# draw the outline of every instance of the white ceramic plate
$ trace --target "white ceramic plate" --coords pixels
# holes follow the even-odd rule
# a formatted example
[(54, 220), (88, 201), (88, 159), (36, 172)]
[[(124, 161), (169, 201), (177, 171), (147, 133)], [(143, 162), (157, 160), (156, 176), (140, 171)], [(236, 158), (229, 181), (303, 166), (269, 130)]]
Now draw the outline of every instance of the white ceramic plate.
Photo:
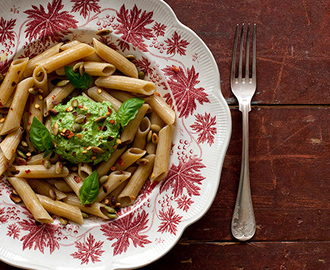
[(0, 72), (4, 72), (14, 57), (33, 56), (42, 51), (53, 43), (66, 38), (73, 38), (91, 42), (91, 37), (95, 35), (96, 30), (106, 28), (114, 32), (102, 40), (126, 54), (136, 54), (138, 67), (146, 73), (148, 79), (156, 83), (158, 91), (177, 112), (176, 128), (172, 150), (170, 170), (166, 179), (155, 187), (147, 183), (134, 205), (121, 211), (117, 220), (109, 222), (98, 219), (88, 219), (82, 227), (72, 223), (63, 228), (57, 218), (52, 225), (37, 225), (24, 206), (14, 204), (9, 197), (11, 189), (5, 179), (0, 181), (0, 259), (9, 264), (25, 268), (42, 269), (76, 269), (82, 267), (86, 269), (127, 269), (142, 266), (158, 259), (166, 253), (176, 244), (185, 228), (203, 216), (211, 205), (218, 189), (222, 165), (230, 137), (231, 125), (229, 109), (221, 94), (219, 72), (213, 56), (203, 42), (189, 29), (179, 22), (170, 8), (165, 2), (158, 0), (133, 1), (129, 0), (39, 0), (37, 5), (35, 0), (4, 0), (0, 7)]

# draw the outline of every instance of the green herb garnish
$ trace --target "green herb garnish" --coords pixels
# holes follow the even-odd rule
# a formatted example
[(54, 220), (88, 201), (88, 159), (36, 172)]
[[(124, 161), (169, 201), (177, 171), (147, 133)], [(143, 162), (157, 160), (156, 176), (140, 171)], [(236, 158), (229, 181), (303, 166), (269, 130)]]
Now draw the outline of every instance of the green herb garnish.
[(44, 156), (45, 157), (49, 155), (53, 150), (54, 145), (53, 144), (51, 136), (47, 128), (35, 117), (34, 117), (31, 125), (30, 134), (30, 139), (34, 146), (40, 151), (45, 151)]
[(99, 193), (99, 184), (98, 175), (97, 171), (93, 171), (92, 175), (91, 173), (87, 178), (86, 177), (83, 184), (80, 189), (79, 194), (79, 198), (81, 202), (82, 205), (90, 204), (94, 202), (96, 199)]
[(135, 117), (139, 109), (143, 104), (145, 102), (143, 99), (137, 98), (132, 98), (123, 102), (119, 109), (117, 113), (117, 118), (122, 127), (125, 127), (128, 123), (131, 120)]
[(66, 66), (64, 67), (66, 76), (73, 86), (74, 85), (76, 88), (81, 89), (87, 89), (92, 85), (93, 81), (90, 75), (86, 73), (84, 73), (83, 77), (79, 72), (75, 72), (73, 71), (73, 67), (69, 66)]

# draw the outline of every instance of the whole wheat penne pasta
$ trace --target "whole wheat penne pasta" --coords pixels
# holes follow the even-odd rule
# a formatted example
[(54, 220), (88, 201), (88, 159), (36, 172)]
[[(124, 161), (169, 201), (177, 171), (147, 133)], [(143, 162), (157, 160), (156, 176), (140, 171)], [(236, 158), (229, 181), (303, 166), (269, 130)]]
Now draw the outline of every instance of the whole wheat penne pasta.
[(4, 174), (3, 173), (7, 170), (7, 166), (5, 165), (9, 162), (8, 161), (5, 156), (2, 152), (1, 150), (0, 152), (0, 176)]
[(41, 154), (32, 155), (30, 159), (28, 160), (27, 161), (27, 165), (40, 165), (44, 163), (45, 159), (49, 159), (51, 155), (50, 153), (47, 157), (44, 158), (44, 153), (39, 153)]
[(40, 98), (38, 95), (30, 95), (29, 100), (29, 111), (27, 117), (28, 118), (26, 130), (30, 131), (31, 125), (34, 117), (36, 117), (42, 124), (43, 122), (43, 108), (44, 104), (42, 96), (40, 94)]
[(155, 160), (155, 166), (154, 166), (151, 178), (151, 182), (157, 181), (159, 182), (166, 177), (167, 173), (168, 173), (170, 156), (171, 150), (171, 144), (173, 136), (173, 128), (171, 125), (167, 125), (160, 130), (159, 134)]
[(80, 189), (83, 184), (83, 182), (79, 175), (76, 173), (70, 173), (68, 176), (64, 177), (64, 179), (66, 182), (71, 188), (76, 195), (79, 196), (79, 191)]
[(36, 63), (45, 60), (43, 59), (48, 59), (49, 57), (58, 53), (59, 53), (60, 48), (62, 45), (62, 43), (59, 43), (49, 48), (42, 53), (29, 60), (25, 69), (24, 74), (23, 72), (24, 77), (28, 77), (32, 75), (33, 71), (36, 66)]
[(21, 127), (16, 130), (8, 134), (4, 140), (0, 143), (0, 147), (2, 151), (2, 152), (8, 160), (11, 160), (16, 151), (17, 148), (21, 140), (22, 132), (23, 134), (23, 130)]
[(131, 173), (130, 172), (122, 171), (113, 171), (109, 176), (107, 181), (100, 187), (98, 196), (97, 197), (95, 201), (97, 202), (101, 202), (107, 195), (115, 189), (122, 183), (128, 179), (131, 175)]
[(19, 128), (23, 113), (29, 94), (28, 89), (32, 87), (33, 83), (33, 78), (29, 77), (21, 81), (17, 86), (17, 87), (13, 100), (3, 127), (1, 131), (1, 135), (7, 134)]
[(100, 78), (96, 79), (95, 84), (99, 87), (104, 87), (110, 89), (115, 89), (143, 95), (149, 96), (153, 94), (155, 92), (156, 88), (154, 83), (153, 82), (129, 77), (117, 75), (111, 75), (113, 76), (102, 77), (98, 77)]
[(49, 183), (43, 180), (39, 179), (27, 179), (27, 180), (29, 184), (36, 193), (47, 196), (53, 199), (54, 200), (61, 200), (67, 197), (67, 195), (56, 188)]
[(51, 165), (49, 169), (45, 169), (44, 165), (22, 165), (20, 166), (16, 166), (16, 171), (19, 173), (15, 174), (16, 177), (31, 178), (58, 178), (67, 176), (69, 173), (69, 171), (67, 167), (63, 166), (62, 171), (63, 172), (57, 173), (56, 173), (55, 169), (55, 165)]
[(60, 50), (64, 51), (68, 49), (76, 46), (80, 44), (81, 44), (81, 42), (77, 40), (73, 40), (71, 41), (66, 43), (62, 45), (61, 44)]
[(175, 111), (167, 104), (163, 98), (157, 95), (153, 95), (149, 97), (144, 98), (146, 99), (145, 100), (151, 107), (161, 118), (165, 123), (169, 125), (173, 125), (175, 121), (176, 115), (175, 116)]
[(66, 218), (75, 222), (79, 224), (83, 224), (84, 222), (82, 214), (80, 210), (77, 206), (72, 205), (59, 201), (54, 200), (48, 197), (43, 195), (37, 194), (37, 196), (40, 202), (45, 209), (49, 212), (59, 216), (62, 217)]
[(117, 90), (109, 90), (110, 94), (118, 100), (122, 102), (123, 102), (136, 96), (134, 96), (134, 95), (128, 92)]
[(101, 177), (105, 175), (110, 171), (112, 166), (114, 165), (117, 160), (126, 149), (126, 145), (125, 147), (119, 148), (116, 149), (111, 155), (108, 161), (104, 161), (99, 164), (96, 169), (97, 173), (98, 171), (98, 176)]
[(87, 90), (87, 94), (96, 101), (99, 102), (106, 101), (110, 102), (113, 107), (113, 109), (117, 112), (120, 107), (122, 103), (120, 101), (113, 97), (106, 91), (97, 87), (92, 87)]
[(18, 194), (21, 198), (25, 205), (34, 217), (36, 221), (40, 222), (41, 223), (51, 223), (54, 221), (53, 220), (42, 205), (34, 192), (25, 179), (16, 177), (9, 177), (8, 180), (17, 192)]
[(130, 61), (125, 57), (111, 48), (104, 44), (94, 38), (93, 37), (93, 41), (96, 54), (104, 60), (109, 63), (113, 64), (120, 71), (126, 75), (134, 78), (138, 78), (138, 72), (136, 66)]
[(115, 72), (116, 68), (114, 65), (108, 63), (92, 62), (84, 62), (84, 66), (85, 72), (92, 76), (109, 76), (113, 74)]
[(121, 205), (123, 207), (128, 206), (133, 204), (137, 196), (145, 182), (147, 180), (151, 173), (153, 168), (155, 159), (155, 155), (152, 154), (145, 157), (150, 161), (148, 163), (139, 165), (137, 169), (131, 177), (128, 183), (124, 189), (120, 194), (118, 197), (118, 201)]
[(42, 94), (44, 97), (48, 95), (49, 91), (48, 82), (48, 76), (45, 69), (41, 66), (37, 66), (34, 70), (33, 72), (34, 86), (37, 89), (41, 89), (43, 93)]
[(133, 141), (134, 138), (140, 124), (144, 116), (149, 108), (149, 105), (147, 104), (143, 104), (138, 111), (134, 119), (131, 120), (124, 129), (121, 134), (121, 137), (120, 137), (122, 144), (127, 144)]
[(147, 140), (147, 136), (150, 130), (150, 121), (148, 117), (144, 117), (139, 126), (133, 142), (133, 147), (139, 148), (141, 149), (145, 149), (146, 144)]
[(44, 100), (45, 102), (45, 107), (44, 116), (47, 116), (49, 110), (54, 108), (55, 105), (59, 103), (71, 93), (75, 88), (71, 83), (68, 83), (68, 84), (62, 87), (55, 87)]
[(2, 105), (6, 104), (9, 99), (12, 95), (14, 91), (15, 88), (19, 82), (26, 67), (28, 62), (28, 58), (25, 58), (21, 59), (17, 59), (13, 60), (3, 81), (0, 86), (0, 104)]
[(61, 67), (65, 66), (69, 64), (74, 61), (78, 60), (94, 53), (94, 48), (86, 44), (82, 43), (79, 44), (73, 47), (67, 49), (57, 54), (51, 56), (47, 59), (42, 60), (36, 64), (44, 67), (47, 73), (50, 73)]
[(73, 191), (71, 187), (68, 185), (66, 181), (61, 179), (62, 180), (55, 180), (53, 184), (57, 189), (63, 192), (67, 192), (65, 193), (71, 192)]
[(88, 205), (82, 205), (79, 198), (76, 195), (72, 194), (68, 194), (67, 198), (64, 199), (64, 202), (76, 206), (82, 211), (92, 215), (100, 217), (104, 219), (115, 218), (116, 216), (116, 211), (112, 208), (102, 203), (96, 202), (93, 203)]
[(133, 148), (135, 147), (131, 148), (130, 148), (126, 151), (118, 158), (116, 163), (113, 165), (114, 169), (118, 171), (122, 171), (129, 167), (131, 165), (146, 154), (146, 151), (138, 148)]
[(84, 179), (90, 175), (93, 171), (93, 170), (90, 164), (84, 163), (79, 163), (78, 166), (78, 175), (83, 179)]

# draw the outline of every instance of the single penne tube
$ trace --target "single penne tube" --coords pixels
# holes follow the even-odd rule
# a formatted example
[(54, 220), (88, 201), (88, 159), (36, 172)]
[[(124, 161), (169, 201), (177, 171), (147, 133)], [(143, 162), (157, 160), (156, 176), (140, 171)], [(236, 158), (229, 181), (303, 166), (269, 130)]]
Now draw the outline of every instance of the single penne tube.
[(81, 225), (82, 224), (84, 223), (83, 217), (81, 212), (79, 208), (76, 206), (65, 203), (61, 201), (57, 201), (43, 195), (37, 194), (37, 196), (40, 202), (45, 209), (49, 212), (59, 216), (62, 217), (66, 218), (75, 222)]
[(44, 100), (45, 104), (44, 116), (47, 116), (49, 111), (49, 110), (53, 109), (55, 105), (62, 102), (62, 100), (68, 96), (75, 88), (71, 83), (68, 83), (68, 84), (62, 87), (55, 87)]
[(76, 195), (79, 196), (79, 192), (81, 187), (83, 184), (83, 182), (79, 175), (76, 173), (70, 173), (68, 176), (64, 177), (65, 182), (68, 184)]
[(17, 59), (13, 60), (3, 81), (0, 86), (0, 103), (2, 106), (7, 103), (8, 99), (9, 100), (13, 93), (15, 88), (19, 82), (26, 67), (28, 62), (28, 58), (25, 58), (21, 59)]
[[(83, 58), (82, 60), (87, 61), (101, 62), (103, 61), (94, 51), (94, 53), (90, 55)], [(61, 46), (61, 50), (66, 50), (75, 46), (81, 43), (80, 41), (76, 40), (72, 40), (72, 41), (65, 44)]]
[(138, 78), (138, 72), (136, 66), (130, 61), (125, 57), (113, 49), (97, 40), (97, 39), (93, 38), (93, 42), (96, 54), (104, 60), (109, 63), (114, 65), (117, 69), (129, 77)]
[(125, 207), (133, 204), (138, 194), (142, 188), (146, 180), (147, 180), (151, 173), (153, 169), (155, 159), (155, 155), (152, 154), (145, 157), (149, 162), (140, 165), (131, 177), (128, 183), (118, 197), (118, 202), (122, 205), (120, 206)]
[(110, 102), (114, 110), (117, 112), (120, 107), (122, 103), (111, 95), (106, 91), (100, 88), (96, 87), (92, 87), (87, 90), (87, 94), (96, 101), (99, 102), (106, 101)]
[(123, 102), (134, 97), (136, 97), (132, 94), (124, 91), (114, 90), (109, 90), (110, 94), (118, 100), (122, 102)]
[(93, 203), (88, 205), (82, 205), (79, 198), (75, 195), (73, 194), (68, 194), (67, 198), (64, 199), (64, 202), (76, 206), (83, 212), (106, 219), (112, 218), (112, 219), (116, 217), (116, 210), (102, 203), (96, 202)]
[(51, 223), (54, 221), (53, 220), (42, 205), (37, 196), (28, 183), (25, 179), (16, 177), (8, 177), (8, 180), (21, 198), (27, 208), (31, 213), (34, 216), (35, 220), (41, 223)]
[(42, 53), (38, 55), (33, 58), (29, 59), (29, 60), (25, 69), (24, 74), (23, 72), (24, 77), (30, 77), (33, 73), (34, 70), (36, 66), (36, 63), (41, 61), (45, 59), (47, 59), (51, 56), (59, 53), (60, 47), (61, 47), (63, 43), (59, 43), (49, 48)]
[(145, 148), (147, 141), (147, 136), (150, 130), (150, 122), (149, 118), (145, 116), (141, 122), (139, 126), (133, 142), (133, 147), (142, 149), (146, 149)]
[(63, 192), (59, 190), (53, 186), (49, 183), (43, 180), (39, 179), (27, 179), (27, 180), (29, 184), (36, 193), (47, 196), (53, 199), (54, 200), (61, 200), (67, 197), (67, 195)]
[(122, 171), (129, 167), (130, 166), (135, 162), (146, 154), (146, 151), (141, 149), (132, 147), (133, 148), (130, 148), (121, 155), (117, 160), (113, 167), (113, 169), (118, 171)]
[(92, 166), (90, 164), (84, 163), (79, 163), (78, 166), (78, 175), (83, 179), (84, 179), (90, 175), (93, 171)]
[(17, 86), (17, 88), (10, 108), (3, 127), (1, 131), (1, 135), (7, 134), (19, 128), (23, 114), (26, 103), (29, 96), (29, 94), (28, 89), (32, 87), (34, 82), (33, 78), (29, 77), (21, 81)]
[(115, 189), (122, 183), (128, 179), (131, 175), (131, 173), (130, 172), (122, 171), (113, 171), (109, 176), (107, 181), (100, 187), (98, 196), (97, 197), (95, 201), (97, 202), (101, 202), (107, 195)]
[(110, 171), (112, 167), (118, 159), (126, 149), (126, 145), (125, 147), (119, 148), (116, 149), (111, 155), (108, 161), (104, 161), (99, 164), (96, 169), (97, 173), (98, 171), (98, 176), (101, 177), (105, 175)]
[(48, 155), (48, 156), (44, 158), (44, 153), (40, 153), (40, 154), (33, 155), (28, 161), (27, 159), (27, 165), (40, 165), (44, 163), (45, 159), (49, 159), (50, 155)]
[(16, 177), (31, 178), (58, 178), (68, 176), (69, 172), (68, 168), (64, 166), (63, 165), (62, 170), (60, 173), (56, 173), (55, 169), (55, 165), (51, 165), (49, 169), (46, 169), (44, 165), (20, 165), (22, 166), (17, 166), (15, 167), (17, 174), (15, 174)]
[(108, 63), (92, 62), (84, 62), (84, 68), (85, 72), (92, 76), (108, 76), (112, 75), (115, 72), (116, 68), (114, 65)]
[(143, 104), (138, 111), (134, 119), (131, 120), (123, 130), (120, 137), (122, 145), (123, 144), (127, 144), (133, 141), (134, 138), (139, 126), (147, 111), (149, 109), (149, 105), (147, 104)]
[[(158, 132), (165, 124), (161, 117), (154, 111), (152, 111), (150, 115), (151, 129), (154, 131)], [(159, 130), (157, 130), (155, 128), (157, 125)]]
[(43, 108), (44, 104), (42, 96), (34, 95), (30, 95), (29, 100), (29, 111), (27, 117), (28, 118), (26, 130), (30, 131), (31, 125), (34, 117), (36, 117), (42, 124), (43, 122)]
[(6, 170), (7, 170), (7, 166), (5, 165), (9, 162), (8, 161), (5, 156), (2, 152), (1, 150), (0, 152), (0, 175), (1, 177)]
[(71, 192), (73, 191), (71, 187), (65, 182), (67, 181), (60, 179), (62, 180), (55, 180), (53, 184), (57, 189), (63, 192), (67, 192), (65, 193)]
[(23, 134), (23, 130), (21, 127), (16, 130), (8, 134), (4, 140), (0, 143), (0, 147), (2, 151), (3, 154), (5, 155), (6, 159), (11, 160), (13, 156), (16, 152), (16, 150), (21, 140), (22, 132)]
[(96, 79), (95, 83), (98, 87), (102, 87), (110, 89), (114, 89), (119, 90), (126, 91), (131, 93), (140, 94), (148, 96), (152, 95), (155, 92), (156, 88), (154, 83), (153, 82), (140, 79), (123, 76), (117, 75), (111, 75), (113, 76), (102, 77), (98, 77), (100, 78)]
[(158, 136), (158, 140), (156, 152), (155, 163), (151, 177), (151, 182), (157, 181), (159, 182), (166, 177), (167, 173), (168, 173), (170, 157), (171, 149), (171, 145), (173, 137), (173, 128), (171, 125), (167, 125), (160, 130)]
[(159, 96), (154, 94), (154, 95), (145, 98), (145, 100), (151, 107), (153, 111), (157, 113), (162, 120), (168, 125), (173, 125), (175, 121), (176, 117), (175, 111), (167, 104), (163, 98)]
[(34, 86), (36, 89), (40, 89), (42, 90), (42, 94), (43, 96), (47, 96), (49, 92), (48, 81), (48, 76), (45, 69), (41, 66), (37, 66), (34, 70), (32, 76), (34, 80)]
[(41, 66), (45, 69), (47, 73), (50, 73), (61, 67), (65, 66), (86, 56), (90, 55), (94, 53), (94, 48), (86, 44), (82, 43), (67, 49), (57, 54), (51, 56), (47, 59), (44, 59), (36, 64)]

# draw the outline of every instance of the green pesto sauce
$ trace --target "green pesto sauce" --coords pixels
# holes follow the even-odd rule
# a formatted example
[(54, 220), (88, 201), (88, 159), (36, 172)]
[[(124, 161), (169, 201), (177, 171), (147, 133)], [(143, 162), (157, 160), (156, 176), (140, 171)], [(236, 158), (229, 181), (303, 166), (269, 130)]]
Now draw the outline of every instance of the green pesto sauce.
[[(110, 102), (103, 101), (102, 103), (93, 101), (83, 96), (79, 96), (73, 98), (65, 104), (58, 104), (53, 108), (58, 112), (56, 116), (51, 116), (51, 136), (54, 142), (55, 148), (55, 152), (72, 163), (87, 163), (92, 162), (95, 164), (109, 159), (114, 149), (117, 140), (120, 136), (120, 125), (117, 121), (117, 114), (113, 109)], [(73, 130), (73, 125), (76, 124), (75, 120), (82, 115), (86, 116), (86, 120), (82, 123), (80, 123), (82, 130), (78, 132), (71, 133), (71, 136), (64, 136)], [(110, 111), (110, 115), (103, 121), (99, 122), (95, 122), (95, 119), (101, 116), (105, 116)], [(104, 153), (100, 153), (93, 151), (93, 147), (98, 147), (104, 150)], [(56, 121), (58, 128), (58, 134), (54, 135), (53, 127)], [(75, 98), (78, 102), (78, 107), (72, 107), (72, 102)], [(65, 129), (70, 130), (65, 133)]]

